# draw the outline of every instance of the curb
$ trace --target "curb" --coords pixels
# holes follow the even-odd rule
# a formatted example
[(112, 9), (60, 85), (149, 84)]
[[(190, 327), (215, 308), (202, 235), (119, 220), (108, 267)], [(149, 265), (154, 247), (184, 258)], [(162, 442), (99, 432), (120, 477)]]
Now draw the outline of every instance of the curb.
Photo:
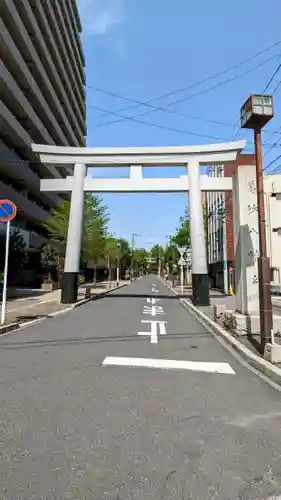
[(0, 327), (0, 336), (9, 333), (9, 332), (19, 328), (20, 324), (18, 323), (9, 323), (11, 324), (4, 325)]
[(106, 291), (96, 295), (97, 296), (90, 297), (86, 299), (82, 299), (79, 301), (71, 305), (67, 308), (60, 310), (54, 312), (42, 317), (29, 321), (21, 323), (11, 323), (0, 327), (0, 337), (9, 333), (13, 331), (23, 329), (41, 322), (47, 319), (53, 318), (63, 314), (67, 313), (76, 309), (92, 301), (98, 300), (102, 298), (111, 292), (119, 289), (129, 285), (126, 283), (117, 287), (106, 290)]
[(258, 371), (277, 384), (281, 386), (281, 370), (265, 360), (261, 358), (239, 342), (239, 341), (197, 308), (187, 299), (180, 299), (181, 304), (192, 314), (198, 319), (199, 322), (213, 334), (220, 337), (237, 352), (247, 363), (251, 367)]
[[(180, 299), (180, 304), (184, 307), (199, 320), (201, 324), (212, 334), (220, 337), (231, 347), (246, 361), (248, 365), (262, 374), (275, 383), (281, 386), (281, 370), (265, 360), (261, 358), (239, 342), (238, 340), (221, 327), (207, 315), (202, 312), (187, 299)], [(178, 294), (172, 287), (163, 281), (170, 290), (176, 295)]]
[(160, 277), (159, 276), (160, 281), (175, 295), (179, 295), (177, 291), (174, 289), (173, 289), (171, 285), (170, 285)]
[(118, 290), (129, 285), (126, 283), (116, 287), (112, 288), (103, 292), (99, 294), (97, 294), (86, 299), (82, 299), (79, 301), (73, 304), (69, 309), (73, 309), (72, 310), (80, 307), (92, 301), (98, 300), (102, 298), (108, 294), (116, 290)]

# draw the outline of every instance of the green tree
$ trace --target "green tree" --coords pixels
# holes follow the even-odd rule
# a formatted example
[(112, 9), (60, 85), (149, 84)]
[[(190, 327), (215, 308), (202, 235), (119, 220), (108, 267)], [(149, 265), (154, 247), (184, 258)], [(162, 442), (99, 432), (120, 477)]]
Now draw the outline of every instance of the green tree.
[(161, 245), (157, 244), (151, 248), (150, 253), (150, 257), (151, 261), (150, 268), (152, 272), (157, 272), (161, 271), (164, 260), (165, 251), (163, 247)]
[(118, 241), (115, 237), (111, 236), (108, 236), (105, 241), (104, 254), (108, 269), (108, 280), (111, 281), (112, 277), (112, 268), (116, 268), (117, 257), (118, 259), (120, 250), (118, 246)]
[[(85, 261), (91, 260), (95, 262), (103, 255), (107, 225), (109, 220), (109, 216), (107, 208), (102, 199), (96, 196), (88, 195), (85, 197), (82, 247), (81, 257)], [(51, 247), (61, 248), (60, 253), (64, 254), (66, 246), (70, 208), (70, 200), (64, 200), (60, 205), (51, 211), (49, 216), (44, 224), (49, 236)]]
[(178, 251), (175, 245), (174, 244), (170, 244), (165, 248), (164, 259), (165, 266), (168, 273), (172, 273), (174, 269), (174, 266), (177, 265), (178, 257)]
[(120, 270), (121, 276), (125, 276), (125, 271), (130, 269), (132, 256), (131, 248), (129, 243), (126, 239), (120, 238), (119, 237), (118, 242), (120, 246), (119, 253)]
[(173, 243), (177, 244), (176, 245), (181, 247), (186, 246), (190, 246), (190, 241), (191, 243), (190, 236), (190, 221), (188, 215), (187, 210), (185, 210), (185, 214), (184, 216), (180, 218), (180, 225), (177, 229), (175, 234), (172, 238)]
[(59, 257), (55, 251), (51, 246), (50, 244), (46, 244), (42, 249), (40, 257), (41, 264), (44, 272), (48, 273), (48, 278), (56, 278), (55, 274), (58, 269), (59, 265)]
[(102, 199), (95, 196), (89, 195), (85, 197), (84, 214), (84, 227), (82, 249), (83, 247), (84, 254), (87, 260), (92, 260), (97, 262), (103, 255), (105, 246), (107, 226), (109, 221), (109, 216), (107, 208)]
[(26, 245), (24, 240), (19, 231), (20, 230), (16, 230), (11, 232), (10, 238), (9, 253), (9, 257), (8, 278), (10, 283), (17, 279), (18, 275), (19, 269), (23, 267), (26, 257)]
[(137, 272), (146, 272), (148, 265), (149, 254), (146, 249), (142, 248), (138, 249), (135, 249), (134, 253), (134, 257), (135, 269)]

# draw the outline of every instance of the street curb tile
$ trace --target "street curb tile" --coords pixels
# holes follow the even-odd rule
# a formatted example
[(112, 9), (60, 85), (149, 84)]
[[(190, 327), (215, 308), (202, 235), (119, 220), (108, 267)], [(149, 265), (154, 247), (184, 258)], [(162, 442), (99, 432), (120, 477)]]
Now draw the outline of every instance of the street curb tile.
[(19, 323), (9, 323), (11, 324), (7, 324), (0, 327), (0, 336), (15, 330), (19, 328)]
[(207, 328), (212, 333), (221, 337), (229, 345), (253, 368), (257, 370), (277, 384), (281, 386), (281, 370), (267, 361), (261, 358), (241, 343), (235, 338), (192, 304), (188, 299), (180, 299), (181, 304), (190, 312), (197, 317), (201, 324)]

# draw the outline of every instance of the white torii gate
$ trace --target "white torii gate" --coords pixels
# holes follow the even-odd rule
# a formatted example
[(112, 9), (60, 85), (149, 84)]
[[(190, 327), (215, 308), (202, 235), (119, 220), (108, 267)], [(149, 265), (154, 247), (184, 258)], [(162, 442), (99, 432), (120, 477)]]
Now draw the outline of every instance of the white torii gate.
[[(71, 192), (71, 203), (64, 272), (62, 283), (62, 303), (74, 303), (77, 299), (79, 267), (83, 224), (84, 192), (103, 193), (140, 193), (189, 192), (189, 203), (190, 225), (192, 257), (192, 276), (193, 298), (194, 303), (198, 305), (209, 305), (209, 282), (208, 278), (202, 200), (202, 191), (216, 191), (220, 192), (232, 190), (232, 178), (210, 178), (206, 175), (200, 176), (200, 165), (206, 165), (223, 164), (234, 161), (245, 146), (246, 141), (238, 141), (219, 144), (194, 146), (111, 148), (94, 148), (66, 147), (32, 144), (32, 149), (43, 164), (50, 164), (58, 168), (68, 166), (74, 166), (73, 176), (62, 179), (41, 179), (41, 191)], [(161, 166), (175, 167), (182, 165), (187, 166), (187, 175), (173, 178), (142, 178), (142, 166)], [(130, 167), (130, 177), (126, 179), (105, 178), (99, 179), (86, 177), (87, 167)]]

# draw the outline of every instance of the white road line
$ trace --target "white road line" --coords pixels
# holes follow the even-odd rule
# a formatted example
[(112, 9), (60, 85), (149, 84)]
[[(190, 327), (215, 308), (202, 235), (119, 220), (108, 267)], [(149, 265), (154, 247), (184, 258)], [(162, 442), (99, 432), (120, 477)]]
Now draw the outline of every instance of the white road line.
[(151, 339), (150, 342), (155, 344), (159, 342), (158, 341), (157, 327), (159, 324), (159, 331), (160, 335), (165, 335), (166, 333), (166, 326), (167, 322), (166, 321), (148, 320), (142, 320), (141, 323), (146, 324), (150, 323), (151, 327), (151, 328), (150, 332), (138, 332), (139, 337), (140, 336), (150, 336)]
[(185, 361), (173, 360), (157, 359), (143, 358), (121, 357), (106, 357), (101, 365), (106, 366), (116, 366), (139, 367), (154, 368), (172, 370), (184, 370), (202, 372), (225, 374), (234, 375), (235, 372), (228, 363), (224, 363)]
[(160, 302), (160, 299), (154, 298), (148, 298), (146, 299), (147, 303), (152, 303), (154, 305), (158, 302)]
[(143, 314), (148, 314), (154, 316), (159, 315), (163, 315), (164, 313), (163, 307), (159, 306), (151, 305), (153, 306), (144, 306)]

